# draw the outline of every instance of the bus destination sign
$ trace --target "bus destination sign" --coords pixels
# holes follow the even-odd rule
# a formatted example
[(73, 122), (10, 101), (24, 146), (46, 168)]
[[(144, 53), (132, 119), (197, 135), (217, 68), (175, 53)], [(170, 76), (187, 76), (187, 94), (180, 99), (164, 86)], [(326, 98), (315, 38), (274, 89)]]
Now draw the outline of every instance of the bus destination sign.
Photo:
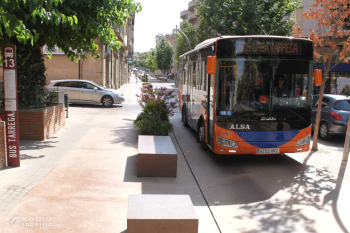
[(284, 41), (280, 41), (254, 40), (246, 41), (238, 40), (237, 43), (236, 53), (239, 54), (271, 54), (300, 55), (301, 53), (301, 43), (297, 41), (287, 41), (289, 42)]

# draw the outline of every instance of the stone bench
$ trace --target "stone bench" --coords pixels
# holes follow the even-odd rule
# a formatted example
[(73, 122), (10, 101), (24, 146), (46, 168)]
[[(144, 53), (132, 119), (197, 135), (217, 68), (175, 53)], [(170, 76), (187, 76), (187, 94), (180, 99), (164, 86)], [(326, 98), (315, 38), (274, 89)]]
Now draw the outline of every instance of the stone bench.
[(127, 233), (198, 233), (198, 227), (199, 221), (190, 198), (189, 195), (130, 195), (128, 202), (127, 227)]
[(137, 172), (137, 177), (177, 177), (177, 153), (170, 136), (153, 136), (139, 135), (138, 141)]

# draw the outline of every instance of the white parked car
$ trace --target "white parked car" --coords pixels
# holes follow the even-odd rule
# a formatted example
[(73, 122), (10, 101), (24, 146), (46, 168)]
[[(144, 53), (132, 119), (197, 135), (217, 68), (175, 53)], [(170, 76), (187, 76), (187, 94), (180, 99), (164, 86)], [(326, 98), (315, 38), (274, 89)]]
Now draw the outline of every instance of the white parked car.
[(54, 80), (50, 81), (50, 83), (46, 88), (50, 91), (52, 90), (65, 92), (63, 94), (68, 94), (69, 99), (69, 103), (100, 104), (106, 107), (110, 107), (114, 104), (122, 104), (125, 100), (124, 94), (122, 92), (112, 89), (107, 89), (97, 84), (92, 81), (86, 80), (77, 80)]
[(138, 77), (142, 78), (140, 77), (142, 77), (146, 74), (145, 73), (144, 71), (140, 71), (137, 73)]

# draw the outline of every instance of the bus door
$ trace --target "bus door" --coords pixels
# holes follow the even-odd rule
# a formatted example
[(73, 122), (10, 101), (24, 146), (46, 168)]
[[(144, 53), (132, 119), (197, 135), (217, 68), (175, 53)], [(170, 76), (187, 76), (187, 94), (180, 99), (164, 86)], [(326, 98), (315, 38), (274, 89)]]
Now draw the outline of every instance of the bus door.
[(193, 74), (192, 76), (193, 70), (193, 66), (194, 65), (190, 64), (188, 66), (188, 71), (187, 76), (188, 74), (187, 91), (187, 111), (186, 110), (187, 114), (188, 123), (192, 128), (193, 126), (193, 107), (194, 103), (193, 96), (193, 87), (192, 89), (193, 81)]
[(208, 83), (207, 87), (208, 87), (207, 103), (209, 103), (208, 106), (208, 112), (207, 110), (208, 117), (207, 115), (208, 123), (207, 128), (210, 129), (206, 132), (208, 133), (207, 137), (208, 139), (208, 143), (213, 151), (214, 149), (214, 119), (213, 117), (214, 113), (213, 108), (214, 110), (214, 75), (207, 75), (208, 77)]

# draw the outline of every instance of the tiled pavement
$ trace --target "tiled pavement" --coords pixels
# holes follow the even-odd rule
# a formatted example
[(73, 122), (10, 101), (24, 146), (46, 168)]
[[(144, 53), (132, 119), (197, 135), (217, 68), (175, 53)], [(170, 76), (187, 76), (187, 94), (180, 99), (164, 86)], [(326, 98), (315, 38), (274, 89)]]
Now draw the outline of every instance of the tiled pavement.
[[(20, 146), (21, 166), (17, 168), (7, 167), (0, 171), (0, 220), (40, 181), (61, 159), (66, 153), (85, 133), (88, 129), (88, 127), (82, 125), (78, 125), (71, 129), (69, 121), (66, 121), (66, 127), (60, 131), (48, 140), (35, 142), (31, 141), (20, 141)], [(34, 150), (36, 151), (35, 156), (27, 156), (28, 152)]]

